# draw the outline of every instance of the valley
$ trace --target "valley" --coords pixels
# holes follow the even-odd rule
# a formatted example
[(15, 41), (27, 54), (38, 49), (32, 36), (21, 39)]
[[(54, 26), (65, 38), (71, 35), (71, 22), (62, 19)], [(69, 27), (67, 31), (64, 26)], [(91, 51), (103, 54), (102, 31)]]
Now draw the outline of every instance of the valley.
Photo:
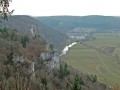
[[(115, 88), (120, 85), (120, 71), (119, 73), (120, 67), (120, 28), (118, 22), (120, 21), (118, 17), (96, 16), (87, 16), (83, 17), (69, 16), (64, 16), (42, 17), (32, 17), (24, 15), (17, 15), (10, 17), (8, 21), (0, 23), (1, 28), (0, 31), (0, 41), (1, 39), (0, 48), (0, 57), (1, 61), (0, 64), (4, 66), (3, 68), (1, 65), (0, 69), (3, 69), (3, 72), (1, 72), (1, 76), (5, 76), (2, 81), (1, 85), (4, 85), (4, 79), (8, 83), (6, 88), (9, 88), (9, 79), (11, 82), (11, 78), (16, 79), (16, 75), (21, 74), (21, 77), (18, 76), (16, 82), (19, 82), (19, 79), (21, 79), (20, 83), (12, 86), (14, 88), (18, 88), (20, 84), (20, 88), (23, 88), (22, 82), (22, 78), (25, 76), (27, 80), (24, 84), (26, 88), (31, 88), (31, 90), (39, 90), (43, 89), (50, 88), (50, 90), (69, 90), (67, 89), (73, 90), (74, 86), (74, 81), (75, 83), (78, 79), (80, 83), (76, 84), (83, 90), (110, 90)], [(113, 20), (115, 24), (108, 22)], [(7, 72), (5, 71), (5, 67), (9, 69)], [(33, 83), (38, 86), (34, 87)], [(25, 83), (29, 83), (28, 87)], [(14, 74), (10, 74), (11, 71)], [(11, 66), (10, 70), (9, 66)], [(103, 20), (106, 19), (106, 21)], [(1, 87), (4, 88), (6, 87)]]
[[(84, 72), (84, 73), (97, 75), (98, 78), (100, 82), (103, 82), (111, 86), (113, 86), (117, 84), (120, 85), (120, 73), (119, 71), (120, 67), (119, 46), (119, 42), (120, 36), (119, 38), (120, 33), (96, 33), (93, 35), (97, 38), (94, 40), (90, 40), (82, 43), (78, 43), (71, 48), (70, 49), (68, 53), (60, 59), (66, 62), (71, 66), (79, 70), (80, 71)], [(113, 48), (114, 46), (114, 50)]]
[(61, 59), (61, 60), (66, 62), (71, 66), (84, 73), (90, 74), (97, 75), (99, 81), (102, 82), (103, 82), (110, 86), (115, 86), (116, 84), (120, 85), (120, 71), (119, 73), (120, 65), (120, 41), (119, 43), (120, 37), (120, 29), (119, 25), (120, 19), (119, 17), (105, 16), (95, 15), (92, 15), (88, 16), (61, 16), (41, 17), (36, 17), (36, 19), (51, 27), (60, 32), (65, 33), (74, 41), (78, 42), (78, 43), (69, 49), (67, 54), (62, 56)]
[(120, 90), (120, 13), (120, 9), (119, 0), (104, 0), (43, 0), (36, 0), (32, 1), (24, 0), (25, 1), (17, 0), (0, 0), (0, 90)]
[(119, 57), (120, 55), (120, 41), (119, 43), (120, 37), (120, 32), (116, 33), (96, 33), (93, 35), (97, 38), (94, 40), (93, 40), (85, 42), (85, 44), (92, 46), (105, 52), (114, 56)]

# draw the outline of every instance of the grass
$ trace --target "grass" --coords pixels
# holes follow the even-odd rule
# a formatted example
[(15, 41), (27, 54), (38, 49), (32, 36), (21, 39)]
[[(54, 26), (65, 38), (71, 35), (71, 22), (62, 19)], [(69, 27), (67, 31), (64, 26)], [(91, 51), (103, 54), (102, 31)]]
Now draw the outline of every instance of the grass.
[(119, 42), (120, 38), (120, 33), (96, 33), (95, 36), (96, 36), (96, 40), (88, 41), (85, 43), (87, 44), (95, 47), (99, 49), (103, 50), (107, 47), (115, 47), (115, 49), (113, 53), (111, 54), (115, 54), (119, 56), (120, 56), (120, 40)]
[(120, 58), (116, 58), (102, 53), (94, 49), (89, 48), (81, 44), (77, 44), (73, 46), (67, 54), (61, 57), (61, 60), (63, 60), (68, 63), (68, 64), (81, 71), (88, 74), (92, 74), (97, 75), (98, 79), (99, 80), (103, 82), (107, 83), (112, 86), (116, 85), (116, 82), (119, 86), (120, 84), (120, 64), (118, 63), (120, 60)]
[(120, 46), (120, 41), (119, 43), (120, 37), (119, 35), (120, 33), (119, 34), (117, 33), (112, 34), (110, 33), (98, 33), (100, 34), (96, 33), (95, 36), (96, 36), (96, 40), (85, 42), (88, 44), (94, 46), (98, 48), (105, 46), (107, 46), (108, 48), (108, 46), (112, 47), (116, 47)]

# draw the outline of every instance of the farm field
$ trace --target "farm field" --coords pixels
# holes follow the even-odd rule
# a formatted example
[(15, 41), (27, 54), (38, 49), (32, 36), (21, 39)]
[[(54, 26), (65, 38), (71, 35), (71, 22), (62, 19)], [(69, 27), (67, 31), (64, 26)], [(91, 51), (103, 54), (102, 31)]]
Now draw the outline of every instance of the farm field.
[(96, 40), (93, 40), (85, 42), (85, 44), (95, 47), (104, 51), (106, 51), (114, 55), (116, 55), (120, 56), (120, 33), (97, 33), (95, 34)]
[(116, 85), (116, 84), (120, 85), (120, 58), (116, 58), (98, 51), (95, 49), (89, 48), (81, 44), (78, 43), (72, 47), (67, 54), (61, 57), (61, 61), (62, 60), (66, 62), (73, 67), (85, 73), (90, 74), (97, 75), (99, 81), (104, 82), (111, 86)]

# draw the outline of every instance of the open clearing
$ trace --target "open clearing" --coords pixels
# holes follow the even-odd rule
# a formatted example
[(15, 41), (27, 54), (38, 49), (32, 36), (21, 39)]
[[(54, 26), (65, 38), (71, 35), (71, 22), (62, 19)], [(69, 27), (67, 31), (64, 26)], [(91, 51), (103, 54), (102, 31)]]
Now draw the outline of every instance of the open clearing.
[[(99, 80), (108, 84), (112, 86), (117, 84), (120, 85), (120, 58), (116, 58), (98, 51), (95, 49), (89, 48), (81, 44), (78, 43), (72, 47), (67, 54), (61, 57), (61, 60), (63, 60), (68, 63), (68, 64), (81, 71), (88, 74), (92, 74), (97, 75), (98, 79)], [(101, 45), (97, 43), (95, 43), (98, 45)], [(102, 46), (97, 46), (100, 47)]]

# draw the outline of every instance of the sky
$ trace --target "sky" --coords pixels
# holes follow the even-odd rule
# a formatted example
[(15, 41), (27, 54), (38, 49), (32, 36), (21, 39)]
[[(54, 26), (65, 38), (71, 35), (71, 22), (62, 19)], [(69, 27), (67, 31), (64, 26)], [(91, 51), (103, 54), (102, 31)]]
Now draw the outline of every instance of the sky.
[(10, 4), (10, 10), (15, 9), (14, 14), (15, 15), (22, 15), (39, 16), (47, 16), (64, 15), (80, 16), (93, 15), (97, 15), (114, 16), (120, 16), (120, 0), (12, 0), (12, 2)]

